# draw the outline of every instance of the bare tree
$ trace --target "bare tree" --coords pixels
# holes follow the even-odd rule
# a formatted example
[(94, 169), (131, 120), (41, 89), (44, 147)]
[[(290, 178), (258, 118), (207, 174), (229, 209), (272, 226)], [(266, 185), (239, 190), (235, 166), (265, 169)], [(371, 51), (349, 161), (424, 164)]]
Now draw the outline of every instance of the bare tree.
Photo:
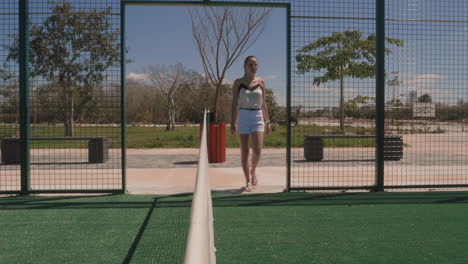
[(215, 96), (213, 106), (214, 117), (216, 121), (218, 116), (219, 103), (221, 95), (220, 91), (227, 71), (238, 58), (241, 55), (251, 46), (255, 43), (264, 29), (265, 23), (271, 12), (272, 8), (261, 8), (249, 7), (247, 8), (221, 7), (208, 6), (210, 7), (195, 8), (189, 9), (192, 21), (192, 33), (198, 48), (202, 61), (207, 81), (215, 88)]
[(193, 82), (198, 78), (198, 75), (194, 72), (185, 68), (181, 63), (176, 63), (178, 64), (166, 66), (164, 65), (148, 66), (145, 71), (151, 84), (163, 94), (166, 100), (167, 106), (167, 116), (168, 114), (166, 130), (175, 130), (176, 105), (174, 100), (177, 90), (184, 85), (188, 85)]

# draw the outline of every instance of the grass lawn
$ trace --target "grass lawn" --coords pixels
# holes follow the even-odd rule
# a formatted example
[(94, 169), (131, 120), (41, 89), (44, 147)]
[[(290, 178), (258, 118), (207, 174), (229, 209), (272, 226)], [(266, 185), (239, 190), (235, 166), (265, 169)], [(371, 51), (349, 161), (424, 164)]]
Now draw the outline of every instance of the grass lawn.
[[(127, 129), (127, 148), (198, 148), (200, 143), (199, 140), (199, 127), (177, 127), (175, 131), (167, 131), (161, 127), (141, 127), (129, 126)], [(111, 148), (120, 148), (120, 127), (99, 127), (79, 126), (75, 128), (75, 136), (107, 136)], [(292, 147), (303, 147), (303, 135), (321, 135), (323, 130), (336, 130), (336, 127), (322, 126), (301, 126), (292, 127)], [(287, 131), (285, 126), (274, 126), (274, 131), (269, 135), (265, 136), (264, 141), (264, 146), (268, 148), (286, 148)], [(31, 148), (87, 148), (87, 141), (70, 141), (56, 140), (44, 141), (32, 141)], [(374, 139), (325, 139), (324, 142), (326, 147), (373, 147), (375, 143)], [(56, 126), (34, 125), (31, 129), (31, 133), (32, 137), (60, 137), (64, 135), (64, 131), (62, 126)], [(232, 136), (228, 127), (226, 127), (226, 144), (228, 148), (239, 147), (239, 144), (237, 135)], [(2, 125), (0, 128), (0, 138), (14, 136), (16, 129), (10, 126)], [(349, 127), (346, 132), (353, 133), (357, 132), (357, 129)]]
[[(254, 194), (213, 194), (215, 228), (215, 239), (218, 263), (406, 263), (416, 264), (421, 263), (468, 263), (468, 194), (464, 192), (433, 192), (429, 193), (342, 193), (324, 194), (302, 193)], [(2, 231), (0, 238), (0, 263), (100, 263), (182, 263), (190, 215), (191, 195), (163, 196), (110, 195), (109, 196), (67, 197), (52, 196), (10, 197), (0, 198), (0, 227)]]

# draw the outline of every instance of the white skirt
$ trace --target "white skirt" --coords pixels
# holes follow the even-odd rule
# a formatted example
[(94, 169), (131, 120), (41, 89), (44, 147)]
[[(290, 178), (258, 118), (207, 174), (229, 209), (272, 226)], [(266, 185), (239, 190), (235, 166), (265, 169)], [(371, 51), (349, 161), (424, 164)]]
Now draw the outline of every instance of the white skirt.
[(253, 110), (239, 109), (239, 113), (237, 119), (236, 130), (238, 134), (249, 134), (255, 132), (264, 132), (264, 122), (263, 117), (262, 110)]

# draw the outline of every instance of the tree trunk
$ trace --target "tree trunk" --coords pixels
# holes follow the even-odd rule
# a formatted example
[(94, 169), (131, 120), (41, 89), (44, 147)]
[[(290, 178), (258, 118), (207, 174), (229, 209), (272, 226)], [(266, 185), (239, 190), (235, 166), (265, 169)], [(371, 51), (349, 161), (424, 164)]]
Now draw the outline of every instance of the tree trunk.
[(169, 131), (170, 130), (171, 122), (171, 108), (170, 106), (171, 102), (170, 97), (171, 96), (167, 95), (167, 116), (166, 127), (166, 131)]
[(218, 112), (219, 108), (220, 92), (221, 87), (222, 83), (220, 82), (221, 83), (217, 83), (215, 87), (216, 87), (215, 92), (215, 99), (213, 106), (214, 106), (212, 111), (214, 114), (214, 120), (210, 122), (218, 122)]
[(344, 77), (340, 78), (340, 103), (339, 110), (340, 128), (340, 132), (343, 133), (344, 133), (344, 78), (342, 78)]
[(167, 111), (168, 119), (166, 125), (166, 131), (172, 130), (173, 132), (175, 129), (175, 105), (174, 101), (173, 96), (169, 95), (167, 97)]
[(171, 116), (171, 130), (174, 131), (175, 129), (175, 102), (174, 104), (173, 96), (171, 96), (170, 114)]
[(66, 97), (65, 117), (65, 123), (64, 121), (65, 131), (65, 136), (72, 137), (74, 134), (74, 126), (73, 122), (74, 108), (74, 103), (73, 96), (71, 92), (67, 92)]

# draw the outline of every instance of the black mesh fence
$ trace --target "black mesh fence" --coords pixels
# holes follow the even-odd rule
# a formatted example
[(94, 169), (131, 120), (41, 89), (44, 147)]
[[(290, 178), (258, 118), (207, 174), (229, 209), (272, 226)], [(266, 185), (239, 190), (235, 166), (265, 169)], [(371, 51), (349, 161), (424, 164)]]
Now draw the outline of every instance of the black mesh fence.
[(468, 114), (468, 103), (467, 99), (468, 85), (467, 79), (468, 67), (468, 1), (403, 1), (394, 0), (386, 2), (386, 35), (404, 40), (404, 45), (387, 57), (386, 70), (388, 74), (386, 90), (386, 116), (385, 125), (386, 133), (402, 135), (404, 145), (404, 156), (402, 161), (385, 163), (385, 183), (386, 187), (417, 186), (424, 186), (428, 188), (463, 185), (468, 183), (466, 150), (468, 145), (468, 135), (465, 128)]
[[(288, 52), (289, 78), (290, 133), (289, 182), (291, 189), (371, 189), (376, 183), (376, 177), (383, 177), (385, 189), (464, 187), (468, 184), (466, 150), (468, 146), (466, 120), (468, 113), (468, 1), (387, 0), (385, 7), (385, 134), (383, 146), (376, 146), (377, 100), (375, 71), (376, 55), (376, 0), (342, 0), (320, 1), (299, 0), (211, 1), (185, 1), (151, 1), (155, 4), (198, 3), (256, 5), (278, 4), (278, 8), (290, 7), (288, 35), (290, 39)], [(36, 191), (109, 190), (122, 188), (121, 121), (120, 50), (120, 1), (32, 1), (29, 8), (30, 26), (30, 65), (31, 189)], [(3, 149), (8, 137), (13, 143), (19, 136), (18, 64), (14, 49), (18, 28), (18, 1), (1, 1), (0, 64), (0, 136), (2, 140), (2, 163), (0, 167), (0, 192), (18, 191), (20, 187), (20, 168), (17, 161), (6, 165), (4, 156), (15, 151)], [(376, 175), (376, 147), (384, 152), (384, 175)], [(104, 54), (93, 53), (95, 47), (84, 45), (91, 42), (106, 46)], [(79, 42), (68, 34), (84, 37)], [(113, 56), (117, 50), (117, 61)]]
[[(371, 65), (376, 61), (371, 53), (367, 59), (360, 49), (375, 42), (375, 3), (371, 1), (346, 1), (306, 1), (297, 4), (302, 7), (292, 9), (291, 28), (291, 110), (293, 118), (292, 126), (291, 187), (308, 189), (335, 188), (353, 188), (373, 185), (375, 178), (375, 137), (375, 79)], [(363, 63), (363, 69), (353, 68), (352, 64)], [(360, 73), (362, 78), (352, 78)]]
[[(29, 104), (30, 114), (30, 192), (102, 191), (122, 191), (121, 122), (120, 57), (120, 3), (116, 1), (43, 1), (30, 0), (29, 5), (29, 32), (30, 100)], [(8, 96), (3, 96), (0, 107), (2, 116), (2, 158), (0, 184), (0, 191), (19, 190), (19, 165), (24, 156), (19, 157), (15, 154), (19, 151), (18, 104), (18, 63), (18, 1), (2, 2), (2, 37), (1, 59), (7, 70), (14, 74), (10, 80), (2, 82), (2, 94), (9, 92)]]
[[(18, 23), (18, 5), (17, 1), (10, 0), (0, 2), (0, 14), (0, 138), (13, 137), (19, 136), (19, 104), (18, 65), (15, 61), (8, 60), (8, 51), (3, 47), (12, 45), (14, 40), (11, 36), (18, 33), (19, 26)], [(20, 190), (20, 165), (14, 165), (4, 166), (5, 157), (4, 153), (5, 143), (2, 142), (1, 160), (2, 164), (0, 167), (0, 192), (16, 192)], [(19, 154), (19, 150), (14, 150), (14, 152)]]

